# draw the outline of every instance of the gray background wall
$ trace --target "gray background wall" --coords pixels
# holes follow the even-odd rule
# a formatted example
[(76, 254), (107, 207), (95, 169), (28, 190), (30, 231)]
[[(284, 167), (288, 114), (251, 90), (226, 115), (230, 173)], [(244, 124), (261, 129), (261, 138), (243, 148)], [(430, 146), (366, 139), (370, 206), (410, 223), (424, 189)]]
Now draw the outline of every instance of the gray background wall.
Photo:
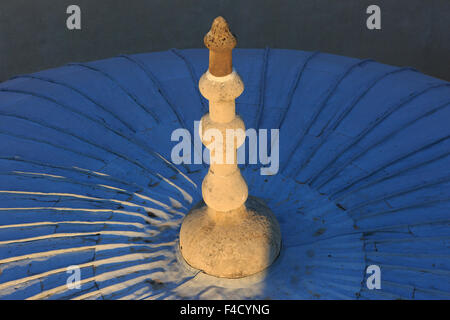
[[(384, 63), (402, 66), (412, 66), (427, 74), (450, 81), (450, 0), (227, 0), (38, 0), (0, 0), (0, 82), (16, 74), (29, 73), (75, 61), (87, 61), (110, 57), (124, 53), (134, 53), (164, 50), (172, 48), (190, 48), (203, 47), (202, 37), (207, 32), (214, 17), (222, 14), (229, 22), (233, 31), (238, 37), (238, 47), (247, 48), (270, 47), (320, 51), (361, 58), (372, 58)], [(81, 7), (82, 30), (69, 31), (66, 27), (66, 7), (74, 3)], [(371, 3), (381, 6), (382, 30), (367, 30), (366, 25), (366, 9)]]

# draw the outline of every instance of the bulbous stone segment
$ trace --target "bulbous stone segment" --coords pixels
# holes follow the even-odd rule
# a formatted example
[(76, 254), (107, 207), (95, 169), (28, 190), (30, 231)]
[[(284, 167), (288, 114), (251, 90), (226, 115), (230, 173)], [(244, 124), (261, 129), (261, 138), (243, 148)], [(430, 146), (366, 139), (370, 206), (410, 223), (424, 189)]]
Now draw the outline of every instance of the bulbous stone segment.
[(234, 171), (227, 175), (220, 175), (215, 173), (212, 168), (208, 172), (202, 183), (202, 193), (204, 202), (211, 208), (217, 211), (225, 212), (237, 209), (245, 203), (248, 197), (248, 187), (237, 165)]
[(279, 254), (281, 246), (281, 236), (279, 224), (270, 209), (260, 200), (250, 196), (245, 205), (228, 212), (218, 212), (202, 204), (195, 207), (184, 219), (180, 232), (180, 250), (186, 262), (191, 266), (213, 276), (228, 278), (239, 278), (251, 275), (262, 271), (272, 264)]
[(199, 81), (199, 90), (204, 97), (209, 100), (209, 112), (212, 122), (221, 123), (227, 123), (231, 121), (235, 118), (235, 99), (242, 94), (244, 87), (242, 80), (236, 71), (234, 69), (233, 72), (226, 76), (222, 77), (215, 77), (208, 71), (202, 75)]
[[(210, 108), (215, 108), (215, 105), (210, 102), (214, 102), (218, 101), (225, 102), (233, 102), (232, 107), (234, 106), (234, 101), (237, 97), (241, 95), (244, 90), (244, 85), (239, 75), (234, 69), (232, 73), (222, 77), (217, 77), (211, 74), (208, 69), (201, 77), (199, 81), (199, 89), (201, 93), (210, 103)], [(226, 122), (231, 121), (226, 119), (214, 119), (214, 121), (221, 122)], [(210, 110), (210, 112), (214, 112), (214, 110)]]
[(210, 169), (202, 184), (202, 193), (205, 203), (212, 208), (218, 211), (229, 211), (238, 208), (244, 204), (248, 195), (248, 187), (239, 170), (237, 164), (237, 148), (243, 144), (245, 140), (245, 126), (243, 120), (238, 116), (228, 123), (219, 123), (212, 121), (209, 113), (202, 117), (199, 129), (200, 138), (207, 148), (210, 149), (210, 160), (211, 164)]
[(199, 129), (199, 135), (202, 142), (209, 150), (221, 147), (223, 153), (228, 152), (233, 152), (242, 145), (245, 141), (246, 136), (245, 131), (245, 125), (241, 117), (237, 115), (230, 122), (224, 123), (220, 123), (213, 121), (209, 113), (203, 116), (200, 122)]

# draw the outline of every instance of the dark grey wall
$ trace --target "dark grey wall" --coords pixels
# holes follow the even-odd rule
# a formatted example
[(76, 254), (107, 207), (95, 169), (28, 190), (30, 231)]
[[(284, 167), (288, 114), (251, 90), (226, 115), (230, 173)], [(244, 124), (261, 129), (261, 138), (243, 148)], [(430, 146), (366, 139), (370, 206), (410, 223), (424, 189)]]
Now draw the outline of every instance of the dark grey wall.
[[(123, 53), (134, 53), (164, 50), (174, 47), (179, 48), (203, 47), (202, 39), (215, 16), (222, 15), (229, 21), (233, 32), (238, 36), (238, 47), (266, 47), (314, 50), (362, 58), (373, 58), (384, 63), (402, 66), (412, 66), (427, 74), (450, 80), (450, 0), (235, 0), (231, 1), (197, 0), (1, 0), (0, 5), (0, 82), (16, 74), (28, 73), (74, 61), (86, 61), (110, 57)], [(80, 5), (82, 13), (82, 30), (70, 31), (66, 28), (66, 7), (71, 4)], [(380, 5), (382, 13), (382, 30), (369, 31), (366, 27), (366, 8), (371, 4)]]

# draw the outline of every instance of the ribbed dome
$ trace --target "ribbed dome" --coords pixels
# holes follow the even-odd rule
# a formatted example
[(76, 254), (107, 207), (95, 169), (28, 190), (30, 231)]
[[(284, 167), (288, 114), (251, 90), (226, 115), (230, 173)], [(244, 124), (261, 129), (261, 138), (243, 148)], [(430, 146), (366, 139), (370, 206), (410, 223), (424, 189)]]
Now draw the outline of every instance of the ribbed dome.
[[(264, 199), (280, 223), (283, 240), (282, 254), (266, 274), (238, 280), (217, 279), (192, 270), (179, 259), (177, 240), (182, 217), (201, 199), (201, 183), (208, 165), (173, 165), (170, 161), (171, 148), (177, 143), (169, 141), (172, 130), (183, 127), (194, 131), (193, 123), (207, 112), (207, 101), (198, 93), (198, 78), (207, 70), (208, 50), (192, 49), (123, 56), (87, 63), (78, 63), (15, 78), (0, 84), (0, 299), (42, 298), (61, 299), (81, 298), (128, 299), (148, 298), (363, 299), (450, 299), (450, 293), (450, 156), (450, 83), (424, 75), (414, 70), (328, 54), (276, 49), (234, 51), (233, 64), (245, 83), (245, 91), (237, 100), (237, 110), (249, 128), (280, 128), (280, 171), (274, 176), (261, 176), (258, 165), (242, 166), (242, 172), (248, 183), (250, 194)], [(373, 264), (381, 267), (381, 290), (367, 290), (365, 268)], [(68, 290), (66, 267), (77, 264), (81, 269), (82, 289)]]

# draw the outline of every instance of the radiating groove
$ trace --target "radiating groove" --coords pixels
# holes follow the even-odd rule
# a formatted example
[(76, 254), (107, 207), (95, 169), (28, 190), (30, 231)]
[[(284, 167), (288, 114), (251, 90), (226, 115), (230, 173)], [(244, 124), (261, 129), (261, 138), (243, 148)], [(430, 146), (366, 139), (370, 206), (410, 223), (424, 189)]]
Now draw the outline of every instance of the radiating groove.
[[(320, 149), (320, 148), (326, 140), (326, 139), (336, 128), (339, 124), (350, 112), (354, 107), (377, 83), (383, 79), (388, 76), (399, 72), (408, 71), (414, 70), (410, 68), (399, 68), (399, 69), (386, 73), (372, 81), (369, 86), (365, 89), (361, 95), (357, 96), (357, 98), (353, 100), (353, 103), (351, 103), (349, 108), (344, 110), (334, 123), (331, 129), (326, 130), (330, 123), (337, 113), (337, 112), (331, 116), (326, 124), (322, 128), (317, 137), (320, 137), (319, 143), (316, 144), (302, 165), (302, 168), (306, 167), (310, 163), (312, 159)], [(301, 169), (298, 169), (295, 175), (296, 176), (300, 173)], [(307, 181), (311, 184), (311, 177)]]
[[(301, 134), (293, 149), (289, 153), (288, 159), (282, 167), (280, 172), (283, 172), (288, 165), (293, 156), (302, 143), (304, 138), (308, 133), (320, 114), (327, 104), (329, 100), (335, 93), (339, 86), (342, 82), (355, 68), (372, 61), (374, 61), (370, 59), (365, 59), (351, 64), (343, 73), (338, 76), (336, 80), (328, 89), (324, 99), (319, 102), (318, 104), (313, 107), (313, 114), (309, 119), (305, 127), (301, 127)], [(304, 165), (304, 162), (299, 166), (294, 175), (295, 176), (298, 174), (299, 170), (303, 169)]]
[[(156, 266), (160, 265), (160, 260), (156, 260), (150, 263), (137, 265), (103, 273), (99, 275), (95, 275), (92, 277), (80, 280), (80, 286), (90, 282), (101, 282), (115, 278), (117, 278), (145, 270), (151, 271), (151, 274), (155, 273), (159, 268)], [(65, 284), (39, 293), (31, 297), (27, 298), (27, 300), (31, 300), (44, 299), (56, 294), (64, 292), (68, 290), (67, 285)], [(149, 275), (146, 276), (149, 277)]]
[[(401, 126), (387, 135), (383, 137), (365, 149), (361, 151), (354, 157), (352, 161), (360, 157), (366, 153), (371, 149), (373, 149), (379, 145), (386, 142), (398, 133), (420, 120), (425, 118), (450, 105), (450, 102), (448, 102), (443, 104), (436, 108), (432, 109), (424, 114), (416, 118)], [(343, 190), (350, 188), (355, 183), (362, 179), (355, 179), (355, 181), (349, 183), (343, 188), (339, 190), (334, 192), (329, 195), (330, 199), (335, 199), (338, 194)]]
[[(51, 98), (41, 95), (37, 95), (34, 93), (29, 92), (21, 90), (11, 89), (0, 88), (0, 91), (7, 92), (19, 93), (36, 97), (46, 100), (50, 101), (55, 104), (69, 110), (83, 117), (85, 117), (94, 122), (99, 124), (107, 129), (109, 129), (109, 128), (105, 126), (102, 122), (89, 116), (79, 112), (78, 111), (59, 102)], [(34, 121), (24, 117), (20, 117), (25, 120), (34, 122)], [(2, 115), (10, 116), (12, 117), (13, 115), (5, 114)], [(123, 135), (119, 134), (120, 136), (125, 138), (126, 139)], [(150, 169), (146, 168), (145, 170), (147, 171)], [(48, 142), (43, 142), (49, 144), (51, 144)], [(13, 116), (15, 117), (19, 117), (15, 115)], [(75, 137), (74, 135), (70, 134), (70, 135)], [(35, 122), (39, 124), (41, 123)], [(60, 147), (58, 148), (62, 148), (64, 147)], [(122, 154), (121, 157), (123, 158)], [(103, 160), (99, 160), (102, 161), (103, 163)]]
[[(328, 165), (330, 167), (334, 164), (339, 157), (354, 146), (361, 140), (379, 124), (389, 117), (389, 116), (402, 107), (415, 99), (425, 93), (433, 89), (450, 86), (450, 83), (440, 83), (438, 84), (433, 84), (420, 91), (417, 91), (393, 106), (387, 110), (368, 126), (360, 133), (345, 147), (336, 155)], [(349, 164), (353, 161), (353, 157), (346, 161), (343, 165), (336, 169), (334, 169), (333, 173), (329, 176), (319, 185), (314, 187), (318, 190), (330, 181), (341, 171)]]
[[(155, 278), (155, 270), (149, 274), (144, 275), (134, 278), (115, 284), (100, 289), (95, 291), (89, 292), (85, 294), (76, 297), (72, 300), (81, 300), (86, 299), (99, 294), (101, 295), (112, 294), (117, 291), (125, 289), (129, 286), (139, 283), (147, 279), (151, 279)], [(114, 277), (118, 277), (124, 275), (126, 275), (140, 271), (151, 270), (155, 263), (153, 262), (144, 265), (140, 265), (137, 267), (133, 267), (122, 269), (120, 275), (115, 275), (118, 273), (111, 272), (111, 275), (107, 274), (109, 278), (106, 277), (106, 274), (102, 274), (102, 278), (105, 280), (111, 279)], [(91, 277), (90, 281), (98, 281), (96, 277)], [(157, 273), (161, 274), (161, 270)], [(90, 279), (86, 279), (87, 281), (88, 283)]]
[(140, 218), (144, 220), (147, 223), (151, 225), (157, 225), (161, 223), (160, 221), (150, 218), (141, 213), (129, 211), (110, 209), (100, 209), (78, 208), (56, 207), (10, 207), (6, 208), (0, 208), (0, 211), (24, 211), (27, 213), (31, 211), (62, 211), (71, 213), (74, 212), (78, 212), (91, 214), (102, 213), (114, 214), (118, 214)]
[(56, 233), (40, 236), (36, 236), (34, 237), (9, 240), (0, 241), (0, 246), (14, 244), (44, 240), (50, 239), (72, 237), (81, 237), (92, 236), (109, 235), (113, 235), (121, 237), (139, 237), (143, 238), (148, 237), (154, 235), (151, 231), (144, 232), (124, 231), (118, 231), (100, 230), (98, 231), (90, 232), (68, 233)]
[[(7, 114), (0, 112), (0, 116), (4, 117), (8, 117), (22, 120), (23, 121), (30, 122), (46, 128), (52, 129), (75, 138), (81, 141), (92, 145), (103, 150), (107, 151), (107, 150), (97, 145), (75, 135), (71, 133), (53, 126), (45, 124), (39, 121), (32, 120), (25, 117)], [(85, 154), (75, 150), (53, 144), (50, 145), (55, 146), (59, 146), (57, 147), (66, 150), (85, 155), (90, 158), (104, 162), (101, 158), (98, 158), (92, 155)], [(4, 132), (0, 131), (2, 133), (6, 135), (10, 135), (15, 137), (19, 137), (24, 139), (36, 141), (43, 143), (48, 143), (47, 141), (31, 138), (24, 136), (22, 136), (8, 132)], [(118, 155), (114, 153), (110, 152), (116, 155)]]
[[(165, 252), (158, 251), (160, 252), (144, 253), (139, 253), (127, 254), (99, 260), (95, 260), (88, 262), (77, 265), (80, 269), (88, 267), (98, 267), (104, 265), (135, 261), (158, 257), (164, 257)], [(0, 291), (4, 290), (9, 287), (16, 286), (20, 284), (29, 282), (33, 280), (47, 277), (53, 275), (66, 272), (67, 268), (65, 267), (51, 270), (41, 273), (10, 281), (2, 283), (0, 283)]]
[[(144, 151), (148, 153), (156, 159), (161, 160), (170, 168), (175, 171), (181, 173), (181, 171), (172, 163), (160, 156), (157, 152), (147, 145), (134, 138), (136, 133), (133, 127), (107, 108), (97, 101), (96, 101), (90, 96), (68, 84), (51, 79), (39, 76), (31, 75), (21, 75), (13, 78), (27, 78), (34, 79), (39, 81), (43, 81), (62, 86), (69, 89), (74, 92), (87, 99), (120, 122), (128, 129), (132, 132), (132, 136), (127, 136), (104, 123), (97, 120), (96, 123), (98, 123), (122, 138), (128, 141), (137, 145)], [(79, 113), (86, 117), (92, 121), (95, 118), (92, 118), (83, 113)], [(187, 180), (194, 183), (189, 179)]]
[(63, 220), (59, 221), (45, 221), (29, 223), (14, 224), (6, 225), (0, 225), (0, 230), (3, 229), (21, 228), (41, 226), (52, 226), (68, 224), (71, 225), (106, 225), (110, 224), (111, 225), (132, 226), (141, 229), (146, 229), (147, 227), (140, 223), (129, 222), (113, 221), (108, 220), (102, 221), (72, 221)]
[(139, 67), (148, 77), (157, 89), (157, 91), (165, 101), (170, 108), (172, 110), (178, 121), (183, 128), (187, 129), (186, 123), (184, 121), (183, 117), (179, 113), (174, 105), (170, 100), (167, 94), (157, 79), (147, 66), (141, 62), (138, 58), (128, 55), (120, 55), (117, 57), (125, 59), (129, 61)]
[(399, 233), (403, 233), (397, 230), (403, 230), (408, 229), (407, 235), (413, 235), (410, 229), (412, 227), (416, 227), (430, 225), (446, 225), (450, 223), (449, 219), (436, 220), (432, 219), (434, 220), (417, 222), (397, 224), (392, 224), (388, 226), (384, 226), (372, 228), (359, 228), (358, 231), (366, 235), (389, 232), (394, 233), (398, 232)]
[(187, 202), (192, 203), (193, 199), (193, 197), (188, 193), (178, 186), (168, 179), (158, 174), (159, 177), (168, 184), (175, 188), (176, 189), (181, 193), (183, 197)]
[[(155, 178), (158, 179), (161, 175), (152, 170), (144, 165), (138, 161), (130, 158), (121, 153), (118, 153), (100, 144), (97, 144), (82, 137), (66, 131), (54, 126), (42, 123), (39, 121), (32, 120), (25, 117), (0, 113), (0, 116), (10, 117), (33, 123), (68, 135), (83, 142), (91, 145), (97, 148), (101, 149), (122, 159), (133, 164), (147, 172)], [(91, 155), (86, 155), (87, 157), (98, 160), (104, 162), (102, 159), (98, 159)], [(68, 150), (72, 150), (59, 145), (57, 148), (65, 149)], [(24, 139), (34, 140), (36, 139), (26, 137)], [(16, 136), (10, 133), (6, 133), (9, 135)], [(80, 153), (77, 151), (73, 151), (71, 152)], [(49, 143), (47, 142), (41, 141), (44, 143)]]
[(4, 132), (0, 130), (0, 135), (10, 136), (19, 139), (27, 141), (32, 141), (44, 144), (49, 145), (57, 149), (65, 150), (65, 151), (88, 158), (101, 162), (105, 165), (106, 165), (106, 163), (103, 159), (77, 151), (64, 147), (65, 146), (56, 145), (50, 142), (34, 138), (24, 136), (15, 134), (8, 132)]
[(16, 171), (11, 171), (9, 172), (0, 172), (0, 175), (15, 175), (35, 178), (41, 178), (45, 179), (47, 178), (53, 181), (53, 180), (66, 179), (69, 181), (71, 180), (63, 176), (56, 175), (38, 172), (34, 172)]
[[(46, 77), (26, 74), (27, 75), (22, 75), (14, 77), (14, 79), (27, 78), (50, 83), (64, 87), (74, 92), (93, 103), (95, 105), (118, 121), (134, 134), (136, 133), (132, 125), (128, 123), (120, 117), (118, 116), (109, 109), (82, 91), (74, 87), (69, 84), (52, 79)], [(109, 129), (117, 134), (117, 131), (108, 126), (107, 127), (107, 123), (102, 124)]]
[[(74, 134), (66, 131), (54, 126), (42, 123), (39, 121), (32, 120), (25, 117), (1, 113), (0, 112), (0, 116), (13, 118), (37, 124), (37, 125), (57, 131), (70, 136), (83, 142), (91, 145), (97, 148), (105, 151), (121, 158), (136, 165), (137, 166), (153, 175), (156, 179), (157, 178), (156, 174), (151, 170), (138, 162), (135, 161), (114, 151), (104, 147), (101, 145), (85, 139)], [(86, 157), (104, 162), (101, 158), (98, 158), (92, 155), (88, 155), (75, 150), (70, 149), (63, 146), (59, 146), (57, 145), (51, 144), (52, 146), (56, 146), (61, 149), (67, 150), (75, 153), (79, 153), (85, 155)], [(36, 140), (43, 143), (48, 143), (48, 142), (35, 139), (27, 137), (23, 137), (23, 139), (32, 140)], [(2, 133), (4, 134), (22, 138), (22, 137), (8, 132), (6, 133)]]
[(410, 193), (411, 192), (437, 185), (450, 181), (450, 175), (426, 182), (422, 182), (416, 185), (407, 187), (403, 189), (397, 190), (394, 192), (377, 197), (360, 203), (347, 209), (349, 213), (373, 203), (375, 203), (398, 196)]
[(409, 67), (399, 67), (394, 70), (386, 72), (375, 78), (371, 81), (369, 83), (364, 89), (359, 92), (360, 94), (354, 97), (353, 101), (349, 104), (349, 108), (343, 110), (341, 114), (336, 120), (333, 125), (329, 129), (330, 122), (333, 120), (336, 113), (331, 117), (329, 119), (327, 123), (323, 126), (321, 130), (317, 136), (318, 137), (322, 136), (326, 131), (332, 132), (340, 123), (354, 107), (354, 106), (358, 104), (361, 99), (366, 96), (367, 92), (368, 94), (374, 86), (387, 77), (395, 74), (400, 73), (407, 71), (412, 72), (417, 72), (417, 70), (413, 68)]
[[(450, 220), (446, 219), (436, 219), (428, 221), (414, 222), (398, 224), (392, 224), (388, 226), (372, 227), (373, 228), (364, 227), (366, 228), (358, 227), (356, 231), (345, 234), (341, 234), (337, 235), (338, 237), (340, 236), (351, 235), (362, 234), (382, 232), (390, 232), (397, 229), (403, 229), (407, 228), (427, 225), (444, 224), (449, 224)], [(326, 212), (319, 217), (323, 218), (327, 215), (331, 214), (331, 212)], [(330, 219), (326, 219), (331, 223), (332, 222)], [(335, 238), (337, 236), (332, 236), (331, 238)], [(328, 238), (322, 240), (326, 240), (330, 238)], [(317, 239), (320, 241), (323, 239)], [(296, 244), (291, 246), (297, 246)]]
[(133, 187), (137, 189), (136, 192), (142, 192), (145, 188), (134, 183), (129, 182), (115, 178), (105, 174), (100, 174), (97, 172), (81, 168), (75, 167), (65, 167), (46, 163), (42, 163), (37, 161), (25, 159), (18, 157), (0, 157), (0, 160), (4, 160), (22, 162), (27, 163), (38, 166), (66, 171), (75, 172), (73, 173), (88, 175), (86, 176), (95, 175), (99, 179), (103, 179), (125, 185)]
[(392, 243), (413, 242), (438, 241), (449, 240), (450, 240), (450, 236), (440, 236), (436, 237), (430, 236), (432, 237), (419, 237), (403, 238), (377, 239), (364, 239), (365, 242), (370, 243), (381, 244)]
[[(72, 193), (54, 192), (21, 191), (17, 190), (0, 190), (0, 194), (12, 194), (29, 195), (52, 196), (74, 198), (89, 201), (100, 202), (110, 202), (119, 204), (125, 206), (136, 207), (144, 210), (147, 212), (151, 212), (157, 216), (163, 219), (168, 220), (169, 218), (168, 214), (161, 210), (149, 207), (131, 202), (114, 199), (106, 199), (95, 197), (86, 196)], [(1, 211), (8, 208), (0, 208)]]
[(287, 245), (283, 245), (283, 247), (287, 248), (291, 248), (304, 246), (308, 246), (317, 243), (327, 242), (326, 241), (338, 238), (343, 238), (349, 236), (355, 236), (355, 240), (357, 235), (362, 235), (362, 231), (350, 231), (352, 232), (348, 232), (337, 234), (332, 235), (327, 237), (323, 237), (312, 239), (310, 241), (294, 243)]
[[(263, 66), (261, 75), (260, 80), (260, 90), (258, 106), (257, 113), (255, 119), (255, 129), (258, 133), (259, 132), (261, 120), (264, 113), (265, 101), (265, 91), (266, 85), (267, 71), (270, 49), (269, 47), (266, 47), (264, 51), (263, 60)], [(245, 162), (244, 168), (247, 168), (249, 166), (249, 162)], [(269, 153), (270, 151), (271, 145), (269, 145)], [(259, 163), (258, 167), (262, 166)]]
[[(400, 265), (389, 264), (381, 263), (381, 267), (384, 269), (398, 270), (409, 271), (420, 273), (425, 273), (437, 275), (441, 275), (450, 276), (450, 271), (448, 270), (436, 269), (430, 269), (419, 267), (415, 267)], [(368, 263), (373, 264), (380, 264), (379, 261), (374, 260), (372, 259), (368, 259)]]
[(412, 258), (435, 259), (450, 259), (450, 254), (439, 254), (419, 253), (413, 253), (393, 252), (386, 252), (374, 251), (369, 253), (372, 256), (391, 257)]
[[(326, 128), (328, 127), (328, 123), (323, 127), (323, 131), (320, 132), (318, 136), (322, 138), (314, 151), (310, 156), (308, 161), (310, 161), (315, 154), (326, 140), (326, 139), (339, 125), (355, 107), (361, 100), (364, 97), (381, 81), (387, 77), (395, 74), (407, 71), (416, 71), (411, 68), (406, 67), (404, 68), (399, 68), (385, 73), (371, 81), (365, 89), (358, 95), (354, 99), (348, 106), (348, 107), (343, 109), (343, 110), (333, 123), (328, 130)], [(325, 166), (320, 171), (306, 181), (311, 186), (315, 181), (315, 179), (321, 175), (321, 173), (329, 166)]]
[(124, 135), (109, 126), (105, 123), (99, 120), (94, 118), (89, 115), (82, 112), (56, 100), (50, 97), (32, 92), (18, 89), (0, 88), (0, 92), (9, 92), (27, 95), (33, 97), (42, 99), (53, 103), (58, 106), (68, 110), (73, 113), (78, 115), (83, 118), (85, 118), (93, 122), (98, 124), (108, 130), (111, 131), (121, 137), (128, 140)]
[[(293, 80), (293, 82), (287, 95), (287, 101), (286, 106), (282, 112), (278, 126), (275, 128), (280, 130), (284, 123), (286, 117), (291, 107), (293, 97), (297, 89), (299, 83), (303, 75), (304, 71), (311, 60), (320, 54), (318, 50), (310, 53), (304, 61), (297, 66), (297, 72)], [(268, 146), (268, 154), (271, 154), (273, 145), (270, 143)], [(257, 166), (262, 167), (262, 163)]]
[(85, 63), (69, 63), (68, 66), (73, 66), (85, 68), (100, 74), (107, 78), (118, 87), (138, 106), (145, 112), (151, 116), (155, 121), (158, 124), (160, 121), (156, 114), (150, 109), (140, 102), (137, 97), (136, 97), (131, 93), (124, 87), (114, 78), (106, 72), (98, 68), (97, 68)]
[(172, 53), (182, 60), (188, 69), (192, 82), (194, 90), (197, 94), (199, 98), (202, 108), (203, 113), (207, 113), (208, 111), (208, 107), (200, 93), (198, 86), (199, 77), (196, 74), (196, 73), (192, 64), (186, 56), (184, 56), (180, 50), (173, 48), (169, 50)]
[[(349, 193), (354, 193), (362, 189), (370, 186), (375, 184), (400, 175), (412, 170), (442, 159), (450, 155), (450, 151), (434, 158), (428, 159), (424, 162), (420, 162), (412, 166), (407, 167), (400, 170), (396, 172), (383, 176), (378, 179), (369, 182), (353, 189), (348, 190), (347, 194), (342, 194), (338, 197), (335, 198), (335, 200), (342, 198)], [(377, 169), (373, 170), (368, 174), (364, 176), (353, 182), (353, 186), (354, 185), (359, 182), (366, 180), (385, 169), (392, 165), (405, 159), (428, 149), (450, 138), (450, 135), (439, 139), (419, 148), (405, 154), (401, 156), (396, 158), (388, 163), (381, 166)]]
[[(80, 252), (94, 250), (98, 252), (103, 251), (123, 248), (140, 247), (146, 247), (150, 248), (157, 247), (161, 246), (152, 244), (143, 243), (145, 244), (125, 243), (115, 243), (111, 244), (98, 244), (90, 246), (73, 247), (69, 248), (37, 252), (19, 256), (15, 256), (7, 258), (0, 260), (0, 265), (29, 259), (37, 259), (57, 256), (62, 254)], [(173, 243), (169, 244), (166, 244), (172, 246)]]
[(257, 113), (255, 119), (255, 128), (257, 132), (260, 128), (261, 121), (262, 119), (262, 115), (264, 114), (265, 102), (266, 81), (267, 77), (268, 62), (269, 60), (270, 48), (266, 47), (264, 50), (262, 65), (262, 68), (259, 87), (260, 87), (259, 95), (259, 99)]
[(393, 213), (394, 212), (402, 211), (407, 209), (420, 208), (427, 207), (429, 206), (437, 203), (450, 201), (450, 197), (447, 198), (432, 200), (424, 202), (413, 204), (406, 206), (398, 207), (382, 211), (376, 212), (372, 212), (364, 214), (358, 214), (358, 220), (366, 219), (368, 218), (372, 218), (376, 216)]
[[(183, 172), (176, 167), (173, 163), (166, 159), (160, 154), (157, 152), (155, 152), (155, 155), (159, 158), (165, 163), (167, 164), (179, 174), (187, 181), (191, 184), (192, 184), (195, 189), (194, 190), (198, 189), (197, 188), (197, 185), (193, 180), (188, 177), (188, 175)], [(182, 165), (189, 173), (189, 169), (186, 164), (183, 163)]]
[(143, 187), (133, 182), (130, 182), (113, 177), (109, 176), (111, 175), (100, 174), (93, 171), (81, 168), (75, 167), (67, 167), (38, 162), (33, 160), (23, 159), (19, 157), (12, 157), (14, 158), (6, 157), (0, 157), (0, 159), (12, 161), (18, 161), (44, 167), (73, 172), (80, 174), (80, 173), (89, 176), (95, 174), (97, 178), (106, 180), (133, 187), (137, 189), (135, 193), (138, 196), (145, 196), (149, 200), (154, 203), (164, 207), (166, 209), (170, 209), (169, 206), (159, 201), (154, 200), (151, 198), (144, 195), (141, 195), (137, 192), (142, 192), (148, 188)]
[(412, 291), (421, 291), (426, 293), (430, 293), (434, 295), (450, 297), (450, 293), (439, 290), (433, 289), (428, 289), (415, 286), (406, 284), (401, 284), (397, 282), (382, 280), (382, 286), (384, 282), (384, 284), (388, 284), (392, 286), (403, 288), (406, 288)]
[[(72, 184), (87, 186), (93, 189), (97, 189), (115, 194), (119, 192), (120, 193), (129, 195), (131, 200), (131, 197), (136, 196), (144, 200), (149, 201), (155, 204), (172, 213), (181, 214), (175, 210), (171, 207), (161, 202), (144, 195), (135, 192), (131, 192), (127, 190), (117, 188), (101, 184), (82, 182), (80, 182), (71, 178), (63, 177), (61, 176), (56, 178), (57, 181), (60, 181), (60, 179), (64, 179), (63, 183), (64, 182), (69, 182)], [(55, 176), (46, 174), (35, 173), (23, 172), (14, 172), (10, 173), (0, 172), (0, 176), (3, 175), (8, 175), (15, 176), (15, 175), (27, 177), (30, 174), (35, 175), (40, 177), (38, 178), (48, 179), (51, 181), (55, 179)], [(127, 201), (120, 204), (124, 204), (129, 202), (138, 205), (138, 203)], [(42, 175), (44, 176), (38, 176)]]
[(280, 121), (278, 127), (278, 129), (280, 129), (284, 123), (287, 114), (291, 106), (294, 94), (296, 91), (301, 78), (307, 66), (312, 59), (321, 53), (317, 51), (314, 52), (310, 53), (308, 57), (297, 67), (298, 70), (296, 75), (291, 86), (287, 96), (287, 104), (281, 116)]
[[(446, 102), (438, 107), (433, 109), (422, 115), (397, 128), (397, 129), (391, 132), (374, 143), (373, 143), (368, 147), (362, 150), (356, 155), (352, 158), (352, 162), (368, 152), (369, 150), (373, 149), (379, 145), (386, 142), (398, 133), (415, 123), (433, 114), (450, 105), (450, 102)], [(332, 200), (338, 192), (335, 192), (329, 195)]]
[[(175, 106), (171, 101), (159, 81), (145, 64), (141, 62), (138, 58), (128, 55), (120, 55), (119, 57), (126, 59), (141, 68), (148, 77), (152, 82), (157, 89), (158, 92), (176, 116), (179, 123), (181, 127), (191, 132), (193, 138), (195, 133), (189, 129), (184, 120), (184, 119)], [(194, 147), (194, 151), (198, 153), (198, 149)], [(203, 167), (206, 167), (205, 163), (202, 162)], [(192, 147), (194, 145), (192, 139), (191, 140)]]

